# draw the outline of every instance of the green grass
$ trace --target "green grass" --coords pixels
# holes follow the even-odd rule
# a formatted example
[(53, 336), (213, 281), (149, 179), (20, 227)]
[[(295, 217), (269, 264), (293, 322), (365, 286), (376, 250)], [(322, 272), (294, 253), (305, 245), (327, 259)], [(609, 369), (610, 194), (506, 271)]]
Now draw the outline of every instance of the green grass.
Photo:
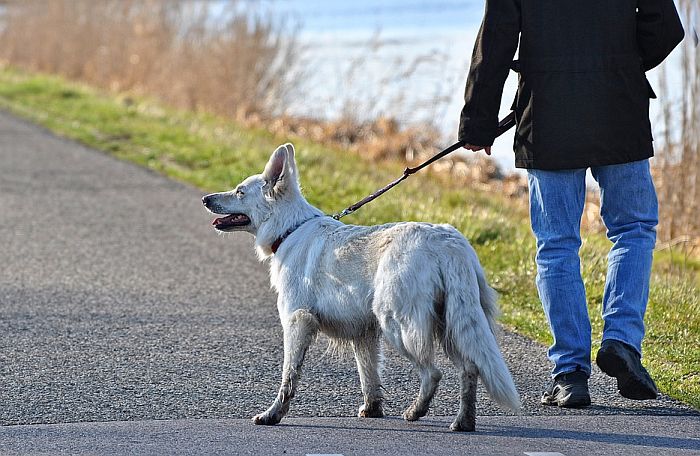
[[(262, 130), (243, 128), (230, 121), (212, 116), (171, 110), (149, 101), (109, 95), (58, 78), (5, 69), (0, 71), (0, 107), (44, 126), (60, 134), (199, 187), (204, 191), (218, 191), (231, 188), (244, 177), (262, 169), (271, 151), (279, 144), (293, 139), (297, 150), (297, 159), (306, 196), (310, 202), (328, 213), (335, 213), (402, 174), (403, 165), (399, 163), (368, 163), (345, 150), (319, 145), (301, 138), (280, 138)], [(529, 229), (527, 209), (498, 195), (473, 190), (463, 184), (431, 178), (429, 172), (410, 178), (399, 187), (344, 220), (349, 223), (372, 224), (401, 220), (419, 220), (450, 223), (462, 231), (475, 247), (494, 287), (500, 292), (503, 324), (548, 345), (552, 340), (534, 286), (534, 241)], [(699, 262), (664, 253), (657, 256), (647, 317), (648, 334), (645, 343), (645, 363), (665, 393), (700, 408), (700, 304), (698, 294)], [(582, 249), (583, 267), (595, 340), (600, 338), (602, 323), (599, 311), (605, 275), (608, 242), (602, 235), (586, 235)]]

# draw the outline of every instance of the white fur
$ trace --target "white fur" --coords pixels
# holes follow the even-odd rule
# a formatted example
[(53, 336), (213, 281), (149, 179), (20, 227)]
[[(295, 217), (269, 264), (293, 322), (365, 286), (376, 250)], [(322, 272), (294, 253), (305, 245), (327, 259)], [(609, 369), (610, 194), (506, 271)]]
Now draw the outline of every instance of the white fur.
[[(255, 234), (258, 257), (269, 260), (271, 282), (278, 295), (277, 305), (284, 332), (284, 358), (283, 379), (277, 399), (268, 410), (253, 419), (258, 424), (277, 424), (286, 413), (295, 391), (305, 352), (319, 331), (351, 345), (355, 353), (364, 399), (359, 415), (369, 417), (383, 416), (380, 380), (380, 343), (381, 335), (417, 367), (422, 382), (416, 401), (403, 414), (408, 421), (424, 416), (442, 375), (434, 364), (434, 340), (439, 341), (460, 372), (462, 387), (459, 414), (450, 428), (457, 430), (474, 430), (477, 374), (481, 378), (492, 398), (504, 407), (516, 411), (520, 410), (520, 399), (494, 337), (497, 313), (496, 294), (488, 285), (476, 254), (465, 238), (453, 226), (407, 222), (365, 227), (346, 225), (323, 214), (304, 199), (300, 191), (293, 147), (289, 144), (278, 148), (272, 155), (263, 173), (249, 177), (232, 191), (207, 195), (204, 202), (211, 211), (220, 214), (242, 213), (250, 217), (251, 223), (238, 229)], [(271, 245), (295, 227), (273, 256)]]

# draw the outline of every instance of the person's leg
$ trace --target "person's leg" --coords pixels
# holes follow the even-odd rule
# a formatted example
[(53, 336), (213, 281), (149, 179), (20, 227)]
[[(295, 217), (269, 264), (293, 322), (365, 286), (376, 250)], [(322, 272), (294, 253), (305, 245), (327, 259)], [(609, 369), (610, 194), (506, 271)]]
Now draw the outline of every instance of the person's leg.
[(551, 377), (580, 370), (590, 376), (591, 327), (588, 313), (584, 286), (580, 269), (579, 249), (581, 244), (580, 225), (585, 199), (585, 169), (551, 171), (545, 170), (528, 170), (531, 225), (537, 241), (537, 251), (536, 255), (537, 271), (536, 283), (540, 298), (551, 329), (553, 344), (547, 353), (554, 366)]
[(592, 168), (592, 174), (600, 186), (601, 198), (601, 215), (607, 228), (607, 236), (613, 244), (608, 256), (608, 269), (602, 308), (604, 323), (603, 340), (611, 339), (622, 342), (630, 346), (641, 356), (641, 346), (644, 335), (644, 324), (643, 320), (647, 304), (653, 252), (656, 240), (656, 226), (658, 222), (658, 207), (655, 189), (650, 173), (648, 160), (644, 160), (625, 164), (596, 167)]
[(656, 239), (656, 226), (658, 222), (658, 207), (656, 195), (649, 168), (648, 159), (625, 164), (596, 167), (591, 172), (601, 188), (601, 215), (607, 228), (607, 235), (613, 244), (608, 256), (608, 270), (602, 308), (604, 327), (601, 347), (596, 358), (597, 365), (608, 375), (616, 377), (620, 394), (631, 399), (654, 399), (657, 395), (657, 389), (653, 381), (641, 363), (641, 347), (645, 330), (643, 320), (647, 305), (653, 253)]

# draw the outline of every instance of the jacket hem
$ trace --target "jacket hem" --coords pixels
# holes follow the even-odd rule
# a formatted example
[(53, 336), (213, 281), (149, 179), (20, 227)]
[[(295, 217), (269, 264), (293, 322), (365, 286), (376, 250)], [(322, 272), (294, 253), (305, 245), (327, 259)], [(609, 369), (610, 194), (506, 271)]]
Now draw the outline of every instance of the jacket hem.
[(594, 158), (588, 157), (584, 160), (570, 161), (565, 162), (551, 161), (546, 163), (542, 163), (538, 160), (523, 158), (516, 158), (515, 163), (515, 167), (521, 169), (557, 170), (576, 169), (580, 169), (594, 167), (629, 163), (648, 159), (654, 156), (653, 148), (650, 147), (650, 150), (633, 156), (619, 157), (614, 157)]

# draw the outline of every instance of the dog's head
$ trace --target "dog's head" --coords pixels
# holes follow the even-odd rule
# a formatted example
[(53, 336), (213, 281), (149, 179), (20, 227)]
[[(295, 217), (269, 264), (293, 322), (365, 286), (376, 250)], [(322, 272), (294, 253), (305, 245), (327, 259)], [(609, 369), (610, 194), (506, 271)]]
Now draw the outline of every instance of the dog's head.
[(300, 196), (294, 148), (291, 144), (285, 144), (277, 148), (272, 154), (262, 173), (248, 177), (231, 191), (211, 194), (204, 196), (202, 200), (206, 208), (212, 213), (224, 216), (215, 219), (212, 223), (215, 229), (221, 232), (244, 231), (257, 235), (262, 225), (272, 217), (277, 207), (284, 206), (286, 201), (290, 203)]

